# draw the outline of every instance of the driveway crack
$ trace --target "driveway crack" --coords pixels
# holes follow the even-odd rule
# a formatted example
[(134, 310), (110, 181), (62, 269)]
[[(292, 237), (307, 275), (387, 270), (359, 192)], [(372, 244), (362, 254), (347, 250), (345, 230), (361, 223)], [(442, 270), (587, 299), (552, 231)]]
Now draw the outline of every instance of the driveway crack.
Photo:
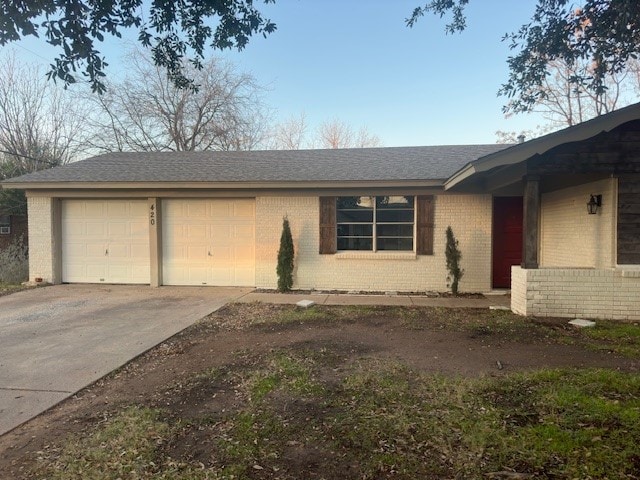
[(54, 393), (63, 393), (70, 394), (75, 392), (62, 390), (46, 389), (31, 389), (27, 388), (7, 387), (0, 387), (0, 391), (18, 391), (31, 392)]

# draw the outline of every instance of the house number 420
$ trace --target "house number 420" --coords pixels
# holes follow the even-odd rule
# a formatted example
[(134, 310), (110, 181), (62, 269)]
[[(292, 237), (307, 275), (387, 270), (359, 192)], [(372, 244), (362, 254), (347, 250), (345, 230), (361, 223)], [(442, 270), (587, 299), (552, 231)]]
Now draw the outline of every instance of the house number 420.
[(151, 225), (155, 225), (156, 221), (156, 213), (155, 204), (151, 204), (150, 207), (150, 223)]

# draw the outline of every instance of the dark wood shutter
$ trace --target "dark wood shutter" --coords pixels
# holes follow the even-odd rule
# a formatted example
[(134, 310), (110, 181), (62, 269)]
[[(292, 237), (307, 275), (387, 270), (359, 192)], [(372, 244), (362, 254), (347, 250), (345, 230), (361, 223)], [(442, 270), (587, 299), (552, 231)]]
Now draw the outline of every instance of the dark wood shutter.
[(319, 254), (334, 254), (337, 250), (337, 238), (336, 215), (336, 197), (320, 197), (319, 233)]
[(418, 255), (433, 255), (434, 233), (434, 196), (431, 195), (427, 196), (417, 196), (417, 238), (416, 251)]

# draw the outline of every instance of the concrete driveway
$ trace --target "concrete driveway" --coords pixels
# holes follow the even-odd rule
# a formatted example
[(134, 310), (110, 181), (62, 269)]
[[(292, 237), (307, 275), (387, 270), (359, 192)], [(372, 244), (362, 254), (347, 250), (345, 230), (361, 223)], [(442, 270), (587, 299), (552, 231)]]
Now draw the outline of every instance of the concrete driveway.
[(248, 293), (251, 288), (223, 287), (164, 287), (100, 285), (60, 285), (20, 292), (0, 298), (0, 435), (42, 412), (154, 346), (182, 330), (227, 303)]

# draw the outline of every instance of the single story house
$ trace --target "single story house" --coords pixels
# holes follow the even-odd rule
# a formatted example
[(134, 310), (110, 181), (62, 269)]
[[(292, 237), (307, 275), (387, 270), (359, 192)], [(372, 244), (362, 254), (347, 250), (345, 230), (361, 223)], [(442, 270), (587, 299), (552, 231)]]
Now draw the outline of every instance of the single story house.
[(284, 216), (290, 220), (295, 246), (294, 288), (372, 291), (446, 291), (445, 230), (450, 225), (459, 242), (465, 273), (459, 288), (465, 293), (511, 288), (512, 309), (519, 314), (640, 320), (640, 103), (578, 125), (516, 145), (473, 145), (323, 150), (231, 152), (112, 153), (5, 181), (3, 187), (27, 190), (29, 216), (30, 278), (49, 282), (130, 283), (157, 285), (237, 285), (276, 288), (276, 259)]

